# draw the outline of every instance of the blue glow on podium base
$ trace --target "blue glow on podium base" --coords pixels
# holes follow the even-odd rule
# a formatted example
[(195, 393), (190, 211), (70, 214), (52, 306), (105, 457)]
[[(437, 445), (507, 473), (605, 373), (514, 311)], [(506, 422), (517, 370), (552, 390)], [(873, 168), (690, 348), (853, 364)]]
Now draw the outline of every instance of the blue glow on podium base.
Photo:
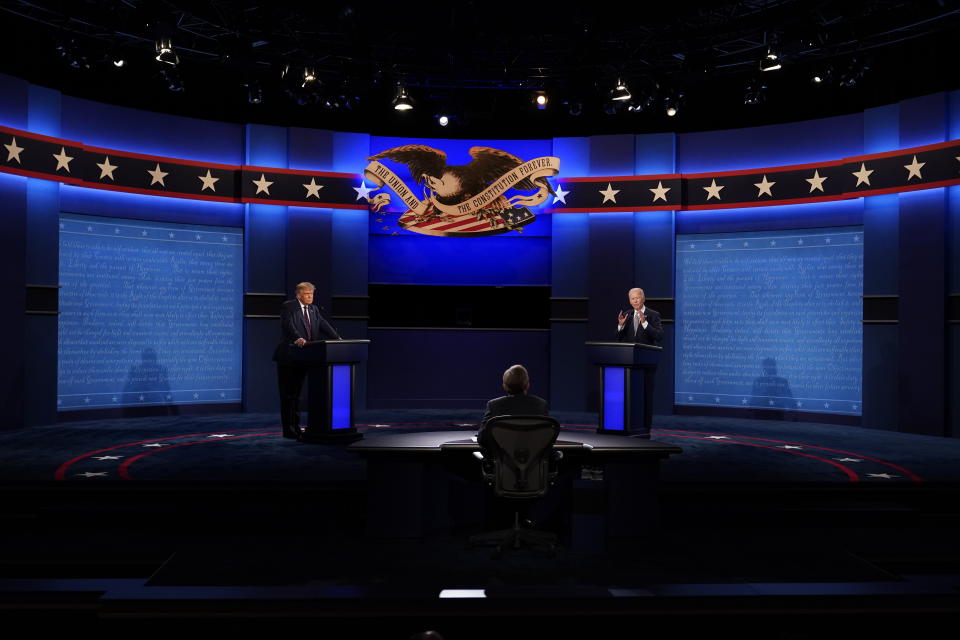
[(331, 391), (332, 401), (331, 430), (351, 428), (352, 365), (331, 365)]
[(602, 428), (608, 430), (624, 430), (625, 391), (625, 369), (621, 367), (603, 367), (603, 395)]

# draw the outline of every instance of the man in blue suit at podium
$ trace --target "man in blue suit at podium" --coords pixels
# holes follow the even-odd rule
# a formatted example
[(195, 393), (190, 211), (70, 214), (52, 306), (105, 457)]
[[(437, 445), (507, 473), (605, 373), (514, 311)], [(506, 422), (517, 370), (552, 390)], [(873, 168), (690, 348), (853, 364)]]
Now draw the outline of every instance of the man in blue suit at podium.
[(293, 360), (293, 350), (301, 348), (309, 342), (317, 340), (341, 339), (336, 331), (323, 316), (320, 309), (313, 304), (315, 286), (308, 282), (301, 282), (296, 286), (295, 299), (284, 302), (281, 311), (281, 340), (276, 349), (273, 358), (277, 363), (281, 410), (282, 432), (284, 437), (296, 439), (300, 437), (300, 395), (307, 372), (307, 366)]
[[(628, 313), (621, 310), (618, 316), (617, 338), (619, 342), (630, 342), (658, 346), (663, 337), (663, 331), (660, 313), (645, 306), (645, 295), (642, 288), (631, 288), (628, 293), (628, 299), (633, 311)], [(649, 437), (649, 432), (652, 425), (652, 418), (654, 395), (655, 368), (644, 377), (644, 425), (647, 435), (637, 437)]]

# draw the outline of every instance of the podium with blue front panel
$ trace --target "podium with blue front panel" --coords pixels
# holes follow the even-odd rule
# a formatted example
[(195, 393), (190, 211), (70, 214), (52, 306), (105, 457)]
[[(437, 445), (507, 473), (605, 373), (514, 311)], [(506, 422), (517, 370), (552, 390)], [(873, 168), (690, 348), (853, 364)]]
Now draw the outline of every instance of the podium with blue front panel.
[(614, 342), (586, 342), (588, 361), (598, 367), (600, 379), (600, 401), (598, 433), (616, 434), (632, 436), (649, 437), (651, 427), (654, 377), (663, 347), (641, 344)]
[(356, 389), (356, 365), (366, 360), (369, 340), (319, 340), (306, 343), (303, 348), (290, 350), (293, 360), (304, 364), (308, 367), (307, 422), (301, 441), (327, 444), (350, 442), (361, 439), (363, 435), (354, 427), (354, 412)]

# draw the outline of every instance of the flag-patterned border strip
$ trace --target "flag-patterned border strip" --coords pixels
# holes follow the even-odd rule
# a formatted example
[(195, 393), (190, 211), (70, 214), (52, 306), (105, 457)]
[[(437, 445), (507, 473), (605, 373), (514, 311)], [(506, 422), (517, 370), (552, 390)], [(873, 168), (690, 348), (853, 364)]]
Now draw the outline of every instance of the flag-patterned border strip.
[[(960, 184), (960, 139), (948, 142), (817, 163), (710, 173), (557, 178), (556, 194), (543, 213), (666, 210), (699, 210), (807, 203), (902, 192)], [(92, 188), (202, 200), (348, 209), (368, 209), (366, 188), (360, 175), (354, 174), (198, 162), (95, 147), (72, 141), (0, 126), (0, 171)]]
[(556, 193), (544, 213), (585, 213), (609, 211), (699, 210), (794, 204), (838, 200), (940, 187), (960, 184), (960, 139), (948, 142), (817, 163), (710, 173), (572, 178), (559, 178)]
[(152, 195), (225, 202), (242, 202), (330, 208), (367, 209), (369, 204), (359, 195), (357, 188), (362, 187), (360, 175), (342, 173), (220, 164), (141, 154), (86, 145), (80, 142), (51, 137), (0, 126), (0, 172), (57, 181), (85, 187)]

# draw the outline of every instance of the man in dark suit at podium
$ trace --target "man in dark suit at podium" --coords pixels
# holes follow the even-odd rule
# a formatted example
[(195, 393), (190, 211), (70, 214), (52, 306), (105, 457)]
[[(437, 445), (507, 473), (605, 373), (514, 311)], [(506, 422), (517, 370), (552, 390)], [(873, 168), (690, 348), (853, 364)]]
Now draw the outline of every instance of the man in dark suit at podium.
[(633, 288), (628, 291), (628, 300), (633, 310), (631, 314), (620, 310), (618, 317), (618, 341), (638, 343), (658, 346), (663, 336), (663, 332), (660, 314), (655, 310), (645, 307), (645, 296), (642, 288)]
[(503, 415), (549, 415), (549, 409), (547, 401), (535, 395), (529, 394), (530, 382), (528, 371), (521, 365), (517, 364), (508, 368), (503, 375), (503, 389), (509, 394), (488, 401), (485, 413), (478, 431), (477, 441), (483, 451), (489, 451), (491, 445), (489, 432), (485, 429), (486, 423), (490, 418)]
[[(645, 306), (645, 295), (642, 288), (631, 288), (628, 293), (628, 299), (633, 311), (628, 313), (621, 310), (618, 315), (617, 338), (619, 342), (628, 342), (658, 346), (663, 336), (661, 317), (658, 312)], [(644, 428), (648, 436), (652, 423), (655, 369), (644, 376)]]
[(336, 331), (323, 316), (320, 309), (313, 304), (315, 286), (308, 282), (301, 282), (296, 287), (296, 299), (284, 302), (281, 311), (281, 341), (275, 351), (273, 359), (277, 362), (283, 436), (287, 438), (299, 438), (301, 434), (300, 425), (300, 395), (307, 372), (307, 366), (293, 360), (293, 350), (301, 348), (309, 342), (317, 340), (341, 339)]

